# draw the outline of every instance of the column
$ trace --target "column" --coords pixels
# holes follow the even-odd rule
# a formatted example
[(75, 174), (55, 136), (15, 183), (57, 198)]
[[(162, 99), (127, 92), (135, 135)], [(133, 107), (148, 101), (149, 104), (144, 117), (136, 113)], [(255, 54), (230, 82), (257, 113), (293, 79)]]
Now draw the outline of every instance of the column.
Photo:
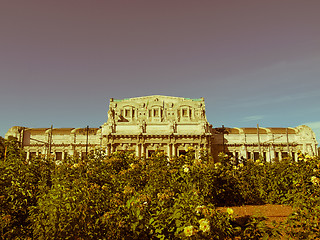
[(140, 157), (141, 156), (140, 153), (140, 144), (138, 143), (136, 143), (136, 157)]
[(275, 158), (275, 150), (274, 146), (270, 146), (270, 161)]
[(111, 154), (110, 144), (107, 144), (106, 149), (106, 154), (109, 155)]
[(199, 148), (195, 145), (194, 144), (195, 158), (195, 159), (199, 159)]
[(26, 159), (29, 160), (30, 160), (30, 151), (27, 151), (27, 154)]
[(113, 144), (111, 144), (111, 155), (114, 151), (115, 153), (115, 148)]
[(172, 155), (174, 158), (176, 155), (176, 144), (175, 143), (171, 146), (173, 147), (172, 150), (173, 148)]
[(172, 157), (171, 150), (171, 145), (172, 144), (168, 143), (167, 148), (167, 155), (170, 159)]
[(145, 145), (143, 144), (141, 144), (141, 155), (142, 157), (145, 156), (146, 152), (145, 151)]
[(240, 159), (242, 156), (245, 160), (247, 158), (246, 153), (247, 155), (247, 149), (245, 145), (244, 144), (241, 148), (239, 155)]
[(270, 149), (268, 149), (268, 151), (266, 153), (266, 157), (265, 161), (270, 162), (271, 162), (270, 153)]

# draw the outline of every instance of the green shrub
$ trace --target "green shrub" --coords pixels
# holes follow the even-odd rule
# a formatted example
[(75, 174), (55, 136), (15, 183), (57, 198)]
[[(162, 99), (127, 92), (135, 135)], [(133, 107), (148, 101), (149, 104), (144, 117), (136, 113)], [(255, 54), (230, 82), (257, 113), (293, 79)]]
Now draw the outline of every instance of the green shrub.
[(100, 150), (90, 153), (85, 161), (73, 156), (62, 162), (58, 162), (40, 156), (30, 162), (25, 161), (25, 157), (17, 142), (12, 141), (8, 143), (8, 158), (0, 160), (0, 235), (2, 239), (19, 239), (23, 236), (32, 239), (231, 239), (235, 238), (248, 239), (275, 238), (279, 237), (279, 228), (266, 225), (264, 218), (252, 217), (239, 218), (233, 215), (231, 210), (226, 213), (219, 212), (216, 207), (249, 204), (280, 203), (292, 204), (297, 209), (287, 222), (288, 236), (318, 236), (319, 202), (320, 167), (318, 158), (301, 155), (298, 161), (285, 160), (278, 162), (248, 161), (244, 164), (234, 163), (228, 156), (221, 154), (218, 162), (214, 163), (203, 149), (199, 159), (195, 159), (193, 149), (189, 148), (186, 155), (170, 159), (161, 152), (157, 152), (150, 158), (136, 158), (132, 152), (118, 152), (106, 157)]

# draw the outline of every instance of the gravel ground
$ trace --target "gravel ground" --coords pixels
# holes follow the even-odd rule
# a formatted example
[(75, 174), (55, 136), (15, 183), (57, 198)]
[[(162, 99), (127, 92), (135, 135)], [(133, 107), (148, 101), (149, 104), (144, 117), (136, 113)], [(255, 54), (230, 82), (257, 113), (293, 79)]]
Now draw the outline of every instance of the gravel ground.
[[(280, 222), (286, 220), (287, 216), (292, 213), (292, 208), (291, 206), (281, 205), (275, 205), (267, 204), (265, 205), (249, 205), (233, 207), (228, 207), (232, 209), (233, 209), (235, 218), (236, 217), (242, 217), (247, 215), (256, 216), (262, 216), (267, 217), (267, 221), (273, 221)], [(226, 212), (227, 207), (222, 207), (217, 209), (223, 211), (221, 212)]]

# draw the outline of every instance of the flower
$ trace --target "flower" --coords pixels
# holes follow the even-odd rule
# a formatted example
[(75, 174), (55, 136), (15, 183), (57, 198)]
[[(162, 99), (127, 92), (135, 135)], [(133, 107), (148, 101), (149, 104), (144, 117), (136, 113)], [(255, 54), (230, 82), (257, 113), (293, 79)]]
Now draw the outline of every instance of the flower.
[(209, 220), (208, 220), (204, 218), (202, 219), (200, 219), (199, 222), (200, 226), (199, 229), (204, 232), (209, 232), (210, 230), (210, 224)]
[(183, 165), (182, 167), (184, 172), (187, 173), (189, 172), (189, 168), (188, 165)]
[(188, 237), (192, 236), (197, 232), (194, 226), (190, 225), (192, 226), (188, 226), (184, 228), (184, 233), (186, 237)]
[(193, 147), (188, 147), (186, 151), (188, 152), (189, 151), (193, 151)]
[(222, 163), (218, 162), (214, 164), (215, 169), (219, 168), (219, 167), (221, 164)]
[(312, 176), (311, 179), (312, 184), (317, 185), (319, 185), (320, 183), (320, 179), (315, 176)]
[(75, 168), (79, 167), (79, 166), (78, 162), (77, 164), (75, 164), (71, 167)]
[(205, 215), (206, 217), (209, 213), (209, 211), (207, 207), (203, 205), (199, 206), (198, 206), (195, 208), (196, 214), (200, 215), (201, 214)]
[(233, 209), (229, 208), (226, 209), (228, 210), (226, 210), (229, 215), (232, 215), (234, 213)]

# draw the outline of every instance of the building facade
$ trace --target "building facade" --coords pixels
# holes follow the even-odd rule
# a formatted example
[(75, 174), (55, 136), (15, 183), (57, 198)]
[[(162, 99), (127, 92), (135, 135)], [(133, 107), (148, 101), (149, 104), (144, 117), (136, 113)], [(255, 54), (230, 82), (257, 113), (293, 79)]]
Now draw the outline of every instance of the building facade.
[(109, 154), (118, 151), (133, 151), (137, 157), (150, 156), (157, 150), (165, 152), (170, 157), (178, 156), (184, 153), (189, 146), (194, 149), (197, 158), (201, 149), (206, 149), (215, 160), (220, 152), (230, 153), (237, 158), (257, 159), (262, 156), (269, 161), (276, 158), (280, 159), (289, 156), (296, 159), (299, 150), (310, 155), (317, 155), (317, 143), (315, 135), (311, 128), (304, 126), (299, 126), (295, 128), (264, 128), (260, 127), (254, 128), (214, 128), (208, 123), (205, 112), (205, 103), (203, 98), (195, 99), (154, 95), (124, 99), (110, 99), (107, 121), (99, 128), (41, 128), (11, 127), (5, 137), (13, 136), (17, 138), (27, 153), (27, 158), (32, 159), (35, 155), (53, 153), (57, 160), (63, 160), (68, 155), (77, 155), (84, 157), (90, 151), (96, 148), (102, 148)]

